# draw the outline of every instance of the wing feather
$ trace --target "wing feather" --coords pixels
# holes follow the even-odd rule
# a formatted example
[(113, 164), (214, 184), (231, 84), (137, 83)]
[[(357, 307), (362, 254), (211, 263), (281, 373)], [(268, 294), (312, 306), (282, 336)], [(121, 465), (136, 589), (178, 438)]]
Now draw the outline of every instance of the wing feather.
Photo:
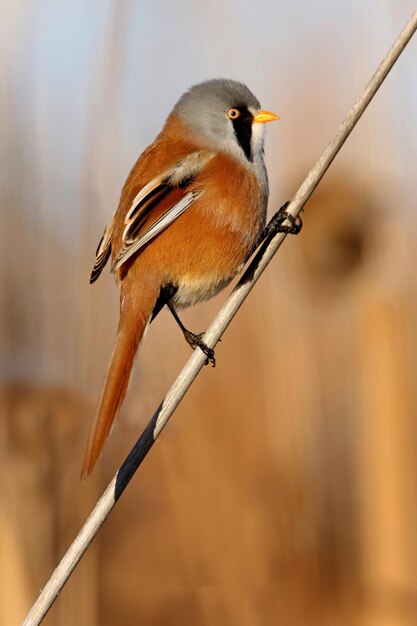
[[(122, 237), (122, 245), (119, 253), (113, 264), (112, 271), (119, 269), (129, 258), (154, 238), (190, 207), (202, 191), (187, 190), (188, 185), (195, 179), (214, 154), (207, 151), (196, 151), (179, 161), (174, 166), (155, 177), (141, 189), (134, 199), (124, 219), (125, 226)], [(94, 282), (99, 276), (110, 256), (112, 238), (117, 210), (105, 231), (97, 249), (95, 262), (90, 279), (90, 283)], [(173, 195), (173, 205), (166, 201), (167, 207), (162, 214), (158, 216), (158, 208), (174, 189), (183, 192), (183, 197), (178, 200), (178, 193)], [(156, 212), (156, 219), (151, 219)]]
[(111, 252), (111, 238), (114, 228), (114, 221), (116, 213), (115, 211), (108, 225), (105, 230), (96, 250), (96, 256), (94, 264), (93, 269), (90, 276), (90, 284), (94, 283), (98, 279), (110, 256)]
[[(118, 270), (123, 263), (155, 237), (184, 212), (195, 200), (199, 196), (201, 192), (190, 191), (184, 197), (161, 216), (137, 239), (126, 239), (128, 246), (124, 245), (113, 267), (113, 271)], [(131, 228), (131, 224), (126, 227), (126, 229)]]

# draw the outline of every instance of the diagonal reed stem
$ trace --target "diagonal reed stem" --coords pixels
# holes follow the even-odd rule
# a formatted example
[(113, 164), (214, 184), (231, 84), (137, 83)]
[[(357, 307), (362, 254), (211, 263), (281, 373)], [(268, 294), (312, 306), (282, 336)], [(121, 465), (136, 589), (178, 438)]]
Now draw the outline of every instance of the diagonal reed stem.
[[(137, 442), (98, 502), (82, 528), (43, 589), (21, 626), (35, 626), (40, 624), (68, 579), (143, 460), (204, 364), (206, 356), (197, 348), (185, 365)], [(296, 217), (299, 213), (330, 165), (417, 28), (417, 10), (410, 19), (368, 83), (359, 99), (352, 108), (314, 167), (310, 171), (288, 206), (287, 211)], [(269, 242), (263, 243), (236, 286), (205, 334), (205, 341), (209, 347), (214, 347), (228, 326), (238, 310), (284, 240), (286, 235), (279, 234)]]

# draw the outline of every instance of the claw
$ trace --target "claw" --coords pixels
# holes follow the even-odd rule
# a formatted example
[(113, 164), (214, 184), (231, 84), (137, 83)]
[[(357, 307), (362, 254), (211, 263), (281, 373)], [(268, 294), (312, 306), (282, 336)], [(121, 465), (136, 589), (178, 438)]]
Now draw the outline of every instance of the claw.
[(210, 348), (203, 340), (204, 332), (197, 334), (193, 333), (187, 330), (184, 332), (184, 336), (187, 342), (191, 346), (193, 350), (197, 347), (200, 348), (207, 358), (205, 362), (205, 365), (211, 364), (214, 368), (216, 363), (215, 358), (215, 354), (214, 349)]
[[(280, 220), (276, 227), (278, 228), (277, 232), (282, 232), (295, 235), (301, 231), (302, 227), (302, 218), (298, 215), (294, 217), (293, 215), (284, 210), (280, 209), (277, 214), (277, 216), (279, 215)], [(290, 226), (286, 226), (282, 223), (285, 221), (290, 221)]]
[[(295, 217), (286, 211), (289, 204), (287, 201), (275, 214), (265, 228), (261, 235), (261, 241), (274, 236), (278, 233), (282, 233), (296, 235), (302, 230), (302, 221), (299, 215)], [(288, 225), (284, 224), (287, 220), (290, 224)]]

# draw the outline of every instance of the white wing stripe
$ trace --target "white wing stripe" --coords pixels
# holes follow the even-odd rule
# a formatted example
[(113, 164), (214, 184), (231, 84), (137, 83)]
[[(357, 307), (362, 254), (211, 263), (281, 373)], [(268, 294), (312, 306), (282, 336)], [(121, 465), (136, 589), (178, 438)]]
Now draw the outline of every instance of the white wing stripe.
[[(188, 193), (176, 204), (157, 220), (142, 237), (128, 248), (124, 254), (122, 254), (113, 268), (113, 271), (117, 270), (127, 259), (159, 234), (163, 230), (183, 213), (184, 213), (200, 194), (201, 192), (193, 191)], [(129, 226), (127, 225), (123, 234), (123, 240)]]
[(196, 174), (213, 158), (214, 154), (206, 151), (197, 151), (190, 154), (184, 158), (172, 168), (165, 171), (153, 179), (138, 192), (132, 203), (130, 208), (125, 217), (125, 225), (129, 222), (136, 210), (137, 205), (145, 199), (148, 194), (149, 194), (160, 185), (165, 182), (171, 186), (176, 186), (191, 175)]
[(151, 180), (147, 185), (146, 185), (141, 189), (134, 199), (128, 212), (125, 218), (125, 225), (129, 222), (133, 212), (134, 212), (138, 204), (161, 183), (164, 179), (164, 175), (161, 175)]

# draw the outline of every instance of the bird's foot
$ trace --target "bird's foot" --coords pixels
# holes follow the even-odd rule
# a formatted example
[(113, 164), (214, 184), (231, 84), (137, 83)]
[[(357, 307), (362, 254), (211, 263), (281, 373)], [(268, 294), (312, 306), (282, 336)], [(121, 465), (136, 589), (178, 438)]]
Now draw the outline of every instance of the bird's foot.
[(214, 368), (216, 363), (215, 358), (215, 353), (214, 349), (210, 348), (203, 340), (204, 332), (196, 334), (184, 328), (183, 332), (187, 343), (191, 346), (193, 350), (197, 347), (200, 348), (207, 358), (206, 357), (205, 365), (211, 364)]
[(277, 211), (265, 228), (261, 236), (261, 240), (272, 237), (279, 233), (296, 235), (302, 230), (302, 221), (299, 215), (295, 217), (286, 211), (289, 204), (289, 200)]

